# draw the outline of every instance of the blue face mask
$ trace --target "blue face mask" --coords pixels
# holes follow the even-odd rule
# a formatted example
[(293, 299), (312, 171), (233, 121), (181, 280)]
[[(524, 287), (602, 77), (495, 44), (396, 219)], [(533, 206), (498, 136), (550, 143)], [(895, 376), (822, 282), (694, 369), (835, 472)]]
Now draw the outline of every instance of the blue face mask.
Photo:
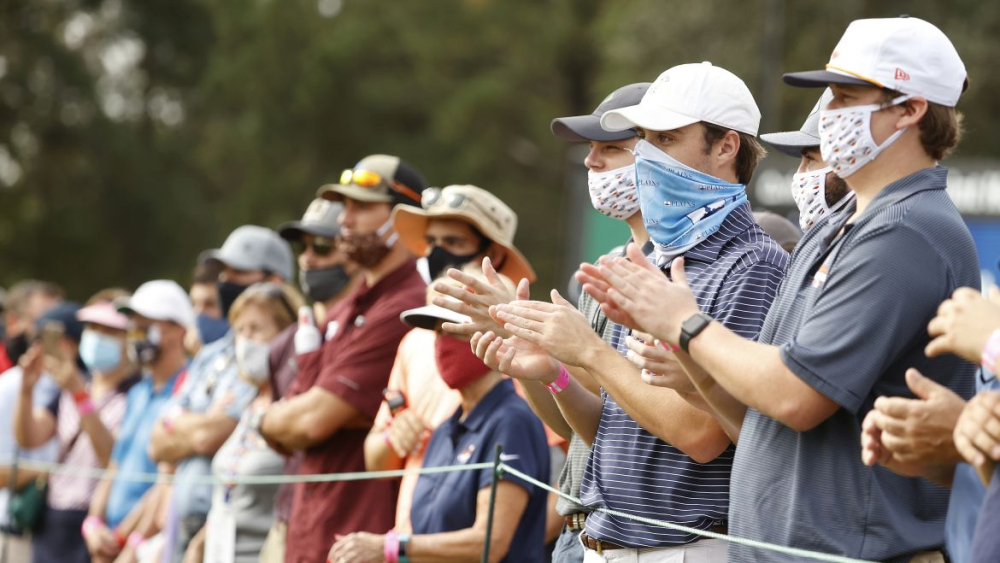
[(82, 334), (79, 346), (79, 356), (89, 370), (105, 373), (113, 370), (121, 364), (123, 342), (119, 339), (87, 328)]
[(640, 139), (634, 150), (637, 185), (641, 210), (645, 226), (655, 247), (654, 263), (662, 267), (670, 260), (704, 240), (717, 231), (728, 214), (747, 201), (745, 185), (731, 183), (690, 168), (648, 142)]
[(203, 346), (216, 341), (226, 335), (230, 328), (226, 317), (216, 318), (203, 314), (199, 314), (196, 318), (196, 324)]

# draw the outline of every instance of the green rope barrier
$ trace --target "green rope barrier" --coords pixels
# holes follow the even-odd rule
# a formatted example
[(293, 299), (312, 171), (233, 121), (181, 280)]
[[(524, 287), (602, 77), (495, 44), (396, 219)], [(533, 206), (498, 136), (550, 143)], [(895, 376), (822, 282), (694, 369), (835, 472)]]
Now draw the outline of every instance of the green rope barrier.
[[(578, 504), (582, 504), (581, 500), (564, 493), (502, 462), (498, 456), (493, 462), (425, 468), (416, 471), (402, 470), (305, 475), (278, 475), (248, 476), (231, 479), (225, 479), (214, 476), (195, 476), (190, 478), (190, 482), (199, 484), (248, 485), (271, 485), (365, 480), (372, 479), (397, 478), (407, 474), (417, 473), (421, 475), (487, 469), (492, 469), (494, 482), (491, 494), (491, 508), (495, 498), (495, 483), (506, 472), (542, 489)], [(716, 533), (606, 508), (597, 508), (595, 511), (660, 527), (709, 538), (719, 539), (747, 546), (829, 563), (877, 563), (869, 561), (811, 551)], [(175, 481), (172, 475), (149, 473), (138, 473), (124, 474), (108, 470), (67, 466), (62, 464), (35, 462), (17, 459), (16, 464), (19, 470), (27, 470), (57, 474), (68, 474), (96, 479), (118, 479), (136, 482), (160, 483)], [(14, 460), (0, 460), (0, 467), (12, 467)], [(489, 536), (484, 547), (484, 557), (488, 556)]]

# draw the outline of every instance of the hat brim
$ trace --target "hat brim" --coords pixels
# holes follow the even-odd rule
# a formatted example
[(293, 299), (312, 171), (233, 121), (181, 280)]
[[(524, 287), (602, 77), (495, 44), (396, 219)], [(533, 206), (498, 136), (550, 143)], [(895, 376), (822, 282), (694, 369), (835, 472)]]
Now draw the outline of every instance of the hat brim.
[(364, 202), (381, 202), (390, 203), (394, 202), (393, 195), (386, 193), (379, 193), (371, 189), (353, 185), (330, 184), (321, 187), (317, 193), (317, 197), (333, 201), (342, 201), (346, 198)]
[(609, 111), (602, 116), (600, 121), (602, 128), (608, 131), (619, 131), (631, 128), (638, 127), (653, 131), (670, 131), (699, 122), (699, 119), (649, 104), (640, 104)]
[(400, 314), (400, 320), (405, 323), (418, 328), (422, 328), (432, 330), (436, 328), (437, 322), (442, 321), (460, 324), (472, 322), (470, 317), (457, 313), (436, 305), (428, 305), (405, 311)]
[(795, 158), (800, 158), (804, 149), (818, 147), (820, 143), (819, 139), (801, 131), (791, 131), (787, 132), (782, 132), (762, 134), (760, 139), (780, 152)]
[(815, 70), (783, 74), (783, 79), (786, 84), (794, 87), (813, 88), (826, 87), (830, 84), (853, 85), (871, 87), (879, 87), (874, 83), (861, 78), (827, 70)]
[(507, 256), (497, 271), (512, 280), (516, 285), (523, 277), (534, 283), (536, 274), (528, 261), (516, 247), (496, 240), (496, 237), (490, 235), (490, 229), (483, 225), (473, 216), (466, 214), (459, 210), (429, 211), (419, 207), (408, 205), (399, 205), (394, 208), (392, 218), (394, 231), (399, 235), (400, 242), (415, 256), (422, 257), (426, 255), (428, 246), (424, 237), (430, 219), (453, 219), (467, 222), (474, 227), (493, 243), (507, 251)]
[(591, 141), (608, 142), (625, 140), (637, 136), (631, 128), (619, 131), (605, 131), (601, 125), (601, 118), (596, 115), (580, 115), (553, 119), (551, 123), (551, 131), (559, 139), (569, 142), (587, 142)]
[(127, 329), (128, 323), (128, 318), (123, 314), (119, 312), (115, 306), (107, 303), (102, 303), (83, 308), (77, 312), (76, 317), (81, 322), (98, 325), (108, 328), (123, 331)]
[(226, 256), (221, 249), (213, 249), (202, 253), (201, 258), (206, 263), (213, 262), (224, 267), (229, 267), (238, 270), (249, 271), (261, 269), (259, 264), (253, 263), (229, 256)]
[(305, 223), (301, 221), (294, 221), (282, 224), (278, 230), (279, 235), (284, 239), (290, 241), (296, 241), (301, 240), (303, 234), (307, 234), (329, 238), (335, 238), (339, 233), (339, 229), (328, 228), (312, 224)]

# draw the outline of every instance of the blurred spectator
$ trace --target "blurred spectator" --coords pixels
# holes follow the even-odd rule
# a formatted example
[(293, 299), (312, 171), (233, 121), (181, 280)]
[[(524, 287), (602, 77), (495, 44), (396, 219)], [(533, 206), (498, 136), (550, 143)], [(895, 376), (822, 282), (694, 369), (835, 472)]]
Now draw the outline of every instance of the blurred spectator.
[[(367, 157), (341, 175), (341, 184), (322, 187), (321, 196), (344, 202), (339, 243), (352, 262), (359, 264), (364, 279), (357, 289), (331, 309), (322, 330), (326, 340), (320, 349), (297, 355), (299, 371), (286, 397), (268, 409), (260, 426), (265, 439), (281, 448), (304, 452), (299, 474), (310, 474), (365, 470), (363, 443), (378, 410), (400, 340), (409, 328), (399, 320), (400, 312), (423, 304), (425, 285), (417, 271), (415, 260), (392, 233), (390, 216), (393, 206), (402, 203), (418, 205), (425, 182), (413, 168), (392, 156), (378, 155)], [(286, 562), (293, 563), (322, 561), (337, 535), (361, 530), (382, 533), (392, 528), (398, 481), (386, 479), (369, 481), (296, 484), (287, 537), (297, 540), (287, 544)], [(331, 517), (328, 507), (336, 507), (336, 517)]]
[[(26, 448), (38, 447), (56, 437), (59, 444), (59, 462), (75, 467), (99, 469), (107, 467), (117, 433), (126, 409), (126, 392), (136, 380), (134, 369), (125, 354), (125, 335), (128, 319), (116, 310), (110, 299), (128, 297), (122, 290), (100, 291), (86, 307), (78, 311), (67, 327), (60, 360), (45, 358), (45, 369), (63, 390), (57, 399), (45, 407), (32, 407), (29, 394), (23, 391), (16, 410), (15, 428), (19, 443)], [(47, 505), (43, 522), (33, 538), (33, 562), (38, 563), (88, 563), (90, 556), (80, 531), (99, 481), (86, 476), (58, 473), (48, 477)], [(81, 359), (90, 374), (78, 370), (76, 357)], [(39, 348), (32, 348), (26, 357), (37, 354)], [(27, 359), (27, 365), (37, 364), (36, 358)], [(71, 336), (80, 333), (79, 343)]]
[(221, 267), (217, 261), (204, 261), (197, 266), (194, 273), (189, 293), (196, 316), (196, 321), (195, 325), (186, 338), (186, 346), (190, 355), (195, 356), (202, 346), (216, 341), (223, 337), (229, 329), (228, 320), (222, 316), (222, 312), (217, 285)]
[[(129, 317), (126, 345), (129, 359), (141, 369), (142, 377), (127, 393), (127, 406), (111, 456), (110, 471), (131, 475), (138, 473), (155, 473), (157, 468), (148, 451), (152, 428), (186, 364), (183, 341), (188, 326), (193, 323), (194, 315), (188, 296), (177, 283), (166, 280), (156, 280), (142, 284), (130, 298), (117, 302), (117, 309)], [(153, 535), (158, 525), (153, 516), (159, 508), (160, 489), (148, 482), (115, 478), (100, 483), (93, 495), (88, 516), (82, 529), (92, 560), (96, 563), (115, 561), (132, 562), (143, 538)]]
[[(57, 398), (60, 390), (51, 377), (42, 374), (41, 344), (35, 344), (30, 355), (21, 358), (26, 368), (19, 366), (11, 367), (0, 379), (0, 413), (5, 413), (0, 419), (0, 460), (12, 460), (15, 456), (24, 461), (47, 462), (55, 461), (59, 451), (58, 441), (54, 438), (36, 448), (29, 449), (19, 446), (15, 433), (13, 414), (19, 402), (36, 408), (43, 408)], [(21, 468), (17, 470), (16, 483), (11, 482), (14, 477), (12, 468), (5, 465), (0, 470), (0, 530), (11, 561), (26, 562), (31, 561), (32, 529), (27, 529), (11, 519), (8, 510), (8, 504), (12, 488), (20, 492), (35, 485), (39, 473)], [(31, 326), (22, 327), (25, 340), (29, 344), (35, 341), (41, 327), (51, 322), (62, 323), (68, 338), (60, 338), (58, 346), (60, 351), (75, 352), (75, 343), (69, 341), (73, 339), (79, 340), (79, 328), (73, 319), (78, 306), (71, 303), (64, 303), (38, 312), (39, 316)]]
[(5, 329), (4, 345), (0, 351), (0, 373), (17, 364), (20, 358), (27, 350), (30, 340), (29, 335), (37, 320), (42, 314), (62, 300), (63, 292), (61, 288), (53, 283), (34, 280), (26, 280), (15, 284), (8, 290), (5, 301), (3, 321)]
[[(492, 461), (496, 444), (502, 445), (504, 462), (542, 482), (550, 479), (549, 456), (543, 426), (524, 400), (516, 394), (512, 381), (483, 364), (470, 349), (469, 343), (460, 337), (440, 333), (441, 322), (466, 322), (447, 309), (430, 306), (404, 312), (402, 318), (418, 327), (438, 326), (438, 333), (434, 343), (434, 359), (441, 377), (447, 386), (458, 391), (461, 397), (459, 408), (434, 431), (428, 443), (423, 466), (433, 467)], [(384, 536), (361, 532), (339, 539), (330, 550), (329, 560), (350, 563), (381, 561), (383, 554), (398, 560), (403, 555), (418, 561), (426, 555), (439, 556), (447, 554), (457, 560), (476, 560), (481, 554), (486, 538), (485, 524), (489, 511), (493, 470), (489, 469), (421, 475), (416, 484), (411, 512), (413, 535), (393, 530)], [(508, 474), (497, 484), (490, 550), (491, 561), (533, 563), (546, 560), (544, 536), (547, 492), (521, 479)], [(410, 446), (420, 438), (410, 432), (407, 445), (394, 440), (394, 447)]]
[[(268, 360), (270, 343), (279, 332), (295, 323), (297, 310), (303, 303), (298, 294), (286, 286), (270, 283), (254, 284), (236, 300), (230, 311), (230, 319), (235, 336), (236, 361), (239, 377), (258, 390), (257, 396), (244, 412), (237, 427), (213, 458), (212, 465), (213, 473), (225, 479), (236, 479), (253, 476), (271, 476), (280, 474), (285, 460), (267, 445), (258, 433), (260, 417), (272, 400)], [(206, 524), (191, 543), (186, 554), (186, 561), (233, 561), (237, 563), (257, 563), (272, 522), (274, 500), (278, 485), (215, 484), (213, 492), (212, 506)]]
[[(222, 339), (205, 346), (191, 362), (186, 379), (175, 397), (169, 402), (160, 421), (154, 425), (150, 445), (150, 453), (156, 461), (176, 465), (165, 534), (165, 549), (173, 561), (180, 562), (190, 541), (204, 525), (211, 505), (212, 486), (198, 481), (211, 474), (211, 459), (235, 428), (240, 417), (257, 392), (256, 388), (238, 378), (235, 356), (235, 338), (230, 330)], [(224, 315), (228, 315), (233, 302), (252, 284), (265, 281), (280, 282), (289, 280), (293, 272), (293, 260), (289, 247), (274, 231), (258, 226), (246, 225), (238, 228), (229, 235), (221, 248), (207, 253), (206, 263), (219, 265), (221, 271), (218, 283), (220, 306)]]
[(796, 225), (784, 217), (769, 211), (759, 211), (753, 213), (754, 219), (764, 232), (782, 247), (787, 252), (791, 253), (794, 248), (802, 236), (802, 233)]
[[(791, 192), (799, 212), (799, 226), (802, 232), (810, 230), (826, 217), (843, 209), (852, 201), (855, 195), (845, 180), (836, 175), (824, 161), (820, 149), (820, 136), (819, 132), (820, 112), (833, 100), (833, 91), (827, 87), (799, 130), (793, 131), (762, 134), (759, 138), (784, 154), (800, 160), (799, 166), (792, 179)], [(758, 221), (768, 234), (783, 246), (787, 235), (778, 230), (774, 235), (762, 222)]]
[[(354, 291), (361, 281), (360, 268), (348, 260), (337, 240), (340, 230), (338, 219), (344, 208), (342, 204), (319, 198), (312, 201), (300, 221), (291, 221), (280, 226), (278, 233), (291, 243), (297, 255), (300, 287), (313, 303), (313, 318), (306, 321), (314, 326), (314, 319), (324, 319), (327, 312), (340, 300)], [(296, 353), (297, 326), (289, 326), (272, 341), (270, 357), (272, 396), (275, 401), (284, 396), (298, 372)], [(295, 485), (286, 484), (279, 487), (274, 502), (274, 524), (261, 551), (261, 563), (282, 563), (285, 559), (286, 533)], [(297, 474), (303, 454), (298, 452), (286, 458), (283, 473), (290, 475)]]
[[(517, 215), (499, 198), (477, 186), (449, 186), (443, 189), (429, 188), (423, 192), (422, 208), (406, 205), (397, 206), (393, 213), (393, 222), (402, 244), (415, 254), (427, 257), (430, 275), (439, 278), (451, 267), (461, 268), (467, 264), (476, 266), (470, 271), (478, 272), (483, 258), (489, 256), (501, 273), (516, 279), (535, 277), (530, 265), (513, 244), (517, 225)], [(433, 322), (427, 326), (410, 322), (416, 328), (407, 333), (400, 343), (387, 387), (405, 398), (408, 407), (393, 414), (387, 402), (383, 403), (365, 443), (366, 466), (369, 471), (421, 467), (424, 457), (424, 449), (432, 431), (453, 413), (460, 403), (460, 393), (448, 388), (441, 379), (433, 359), (435, 335)], [(403, 477), (396, 507), (395, 529), (404, 534), (410, 531), (410, 506), (417, 477), (415, 473)], [(438, 294), (428, 289), (428, 299)]]

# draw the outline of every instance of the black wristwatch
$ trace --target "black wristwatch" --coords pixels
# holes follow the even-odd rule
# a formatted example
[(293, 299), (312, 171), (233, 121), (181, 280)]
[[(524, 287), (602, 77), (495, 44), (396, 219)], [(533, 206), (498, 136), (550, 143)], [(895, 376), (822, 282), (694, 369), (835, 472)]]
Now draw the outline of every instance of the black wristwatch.
[(714, 321), (711, 317), (703, 313), (698, 313), (693, 315), (683, 322), (681, 326), (681, 334), (679, 340), (679, 347), (686, 353), (688, 352), (689, 342), (698, 335)]

